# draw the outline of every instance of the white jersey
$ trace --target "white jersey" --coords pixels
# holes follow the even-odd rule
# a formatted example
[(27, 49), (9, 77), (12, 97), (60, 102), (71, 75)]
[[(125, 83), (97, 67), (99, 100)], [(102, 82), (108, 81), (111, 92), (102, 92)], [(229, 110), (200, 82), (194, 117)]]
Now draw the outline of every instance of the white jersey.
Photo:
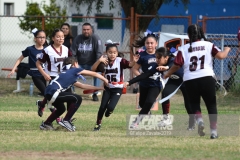
[(45, 63), (45, 72), (51, 76), (58, 76), (59, 73), (62, 72), (63, 64), (64, 59), (68, 57), (69, 53), (69, 51), (67, 47), (63, 45), (62, 45), (60, 53), (59, 51), (58, 53), (56, 49), (51, 46), (53, 45), (50, 45), (44, 49), (42, 57), (39, 57), (39, 60), (44, 63)]
[(213, 56), (215, 56), (221, 50), (215, 46), (214, 45), (213, 43), (206, 41), (198, 41), (192, 43), (192, 52), (188, 52), (188, 50), (190, 46), (190, 44), (187, 44), (181, 47), (180, 47), (179, 51), (182, 53), (182, 57), (184, 62), (183, 66), (184, 72), (183, 80), (185, 81), (202, 77), (209, 76), (214, 76), (213, 65)]
[(123, 88), (123, 80), (124, 78), (123, 69), (128, 68), (129, 68), (129, 62), (124, 59), (124, 61), (122, 61), (123, 59), (119, 57), (117, 57), (112, 64), (113, 65), (109, 65), (105, 66), (105, 77), (108, 79), (109, 83), (109, 88)]

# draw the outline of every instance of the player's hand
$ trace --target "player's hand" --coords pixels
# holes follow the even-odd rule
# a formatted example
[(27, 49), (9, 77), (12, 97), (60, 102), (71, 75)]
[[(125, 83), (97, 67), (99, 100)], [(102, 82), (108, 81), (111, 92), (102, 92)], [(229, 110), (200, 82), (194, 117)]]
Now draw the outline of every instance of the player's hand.
[(133, 61), (136, 62), (139, 60), (140, 56), (139, 54), (134, 54), (133, 57)]
[(45, 73), (44, 78), (46, 81), (50, 81), (51, 79), (50, 75), (46, 74)]
[(108, 63), (108, 59), (107, 55), (102, 55), (99, 59), (99, 61), (105, 64), (106, 66)]
[(7, 76), (8, 79), (15, 71), (13, 69)]
[(129, 82), (124, 82), (124, 86), (123, 84), (124, 88), (128, 88), (126, 87), (129, 86)]

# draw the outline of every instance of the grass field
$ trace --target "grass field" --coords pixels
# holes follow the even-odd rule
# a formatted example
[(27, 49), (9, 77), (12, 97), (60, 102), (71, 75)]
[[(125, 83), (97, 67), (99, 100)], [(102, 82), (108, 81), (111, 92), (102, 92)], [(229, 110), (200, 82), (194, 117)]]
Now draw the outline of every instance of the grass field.
[[(42, 121), (46, 119), (50, 112), (47, 109), (44, 113), (43, 117), (38, 117), (35, 103), (37, 99), (41, 99), (43, 97), (38, 97), (36, 91), (33, 97), (28, 97), (28, 91), (15, 94), (11, 92), (16, 88), (16, 81), (11, 79), (0, 79), (1, 88), (0, 93), (0, 159), (14, 160), (17, 159), (25, 159), (29, 160), (36, 159), (46, 160), (53, 159), (67, 160), (80, 159), (137, 159), (152, 159), (167, 160), (178, 159), (189, 160), (193, 159), (198, 160), (213, 160), (240, 159), (240, 136), (220, 136), (219, 139), (213, 140), (209, 138), (209, 133), (204, 137), (199, 137), (196, 132), (196, 136), (127, 136), (126, 115), (139, 113), (135, 108), (136, 104), (136, 94), (127, 94), (123, 95), (114, 112), (108, 119), (104, 117), (103, 121), (102, 128), (99, 132), (92, 132), (95, 122), (98, 109), (100, 102), (94, 102), (83, 94), (83, 102), (80, 108), (74, 116), (78, 120), (74, 123), (76, 127), (76, 132), (67, 132), (63, 130), (53, 131), (42, 131), (38, 129)], [(239, 97), (229, 94), (226, 97), (218, 96), (218, 104), (219, 114), (236, 114), (240, 115)], [(183, 102), (180, 92), (172, 98), (171, 111), (172, 114), (185, 114)], [(159, 111), (153, 111), (153, 114), (161, 114), (161, 107), (159, 104)], [(28, 89), (30, 85), (27, 83), (22, 86)], [(207, 112), (203, 103), (202, 108), (204, 113)], [(81, 95), (81, 90), (76, 91)], [(55, 127), (59, 125), (54, 122)]]

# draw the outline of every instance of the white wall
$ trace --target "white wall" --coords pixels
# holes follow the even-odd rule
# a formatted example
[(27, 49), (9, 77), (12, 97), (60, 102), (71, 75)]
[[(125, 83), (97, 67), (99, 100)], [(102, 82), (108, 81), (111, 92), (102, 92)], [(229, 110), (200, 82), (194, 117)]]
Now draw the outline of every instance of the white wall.
[[(7, 67), (13, 67), (17, 59), (21, 54), (21, 51), (25, 49), (27, 47), (31, 45), (34, 45), (33, 36), (34, 35), (30, 35), (30, 39), (27, 35), (20, 33), (22, 32), (19, 26), (19, 21), (17, 17), (0, 17), (0, 68)], [(4, 3), (14, 3), (14, 16), (18, 16), (23, 15), (26, 10), (26, 4), (27, 0), (0, 0), (0, 15), (3, 16), (4, 14)], [(44, 2), (41, 0), (31, 0), (31, 2), (37, 2), (40, 4)], [(0, 69), (0, 76), (5, 76), (7, 72), (2, 72)], [(49, 0), (45, 0), (47, 4), (49, 4)], [(27, 58), (22, 62), (27, 62)]]

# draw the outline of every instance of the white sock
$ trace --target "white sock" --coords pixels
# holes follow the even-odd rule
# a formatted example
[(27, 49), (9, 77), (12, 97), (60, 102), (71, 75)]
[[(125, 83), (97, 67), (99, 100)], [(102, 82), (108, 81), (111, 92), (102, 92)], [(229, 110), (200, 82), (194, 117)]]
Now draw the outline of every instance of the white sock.
[(213, 134), (217, 135), (217, 130), (215, 129), (211, 129), (211, 134)]
[(203, 121), (202, 117), (198, 117), (200, 118), (197, 118), (197, 122), (199, 125), (199, 122), (203, 122)]

